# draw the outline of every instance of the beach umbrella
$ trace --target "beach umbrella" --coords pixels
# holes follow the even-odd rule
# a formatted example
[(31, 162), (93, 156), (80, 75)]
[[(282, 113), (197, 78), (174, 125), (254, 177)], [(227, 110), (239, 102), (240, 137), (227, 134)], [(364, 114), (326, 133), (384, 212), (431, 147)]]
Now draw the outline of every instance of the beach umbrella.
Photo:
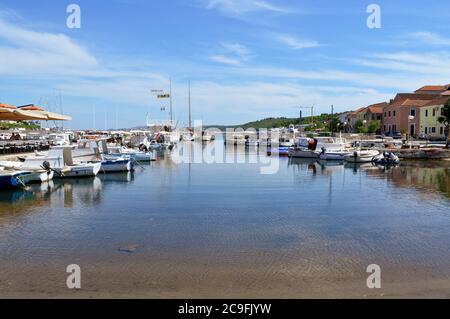
[(16, 121), (35, 120), (47, 120), (47, 116), (40, 114), (36, 114), (35, 112), (31, 111), (24, 111), (16, 108), (12, 108), (0, 107), (0, 120)]
[(69, 116), (59, 114), (47, 111), (43, 108), (38, 106), (32, 105), (28, 105), (21, 107), (16, 107), (8, 104), (0, 103), (0, 120), (20, 121), (24, 121), (28, 120), (32, 121), (35, 120), (58, 121), (69, 121), (73, 119)]
[(72, 120), (72, 117), (65, 115), (60, 114), (47, 111), (29, 111), (34, 113), (32, 114), (36, 114), (41, 116), (45, 116), (47, 120), (58, 121), (68, 121)]

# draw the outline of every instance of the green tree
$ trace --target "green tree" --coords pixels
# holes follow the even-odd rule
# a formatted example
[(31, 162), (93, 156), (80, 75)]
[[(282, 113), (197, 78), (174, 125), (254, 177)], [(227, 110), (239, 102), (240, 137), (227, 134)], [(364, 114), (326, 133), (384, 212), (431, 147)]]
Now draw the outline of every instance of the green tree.
[(327, 127), (328, 130), (332, 133), (339, 131), (340, 125), (341, 127), (341, 122), (338, 117), (335, 116), (329, 119), (329, 123)]
[(444, 106), (444, 107), (442, 110), (442, 115), (438, 120), (440, 123), (445, 125), (445, 133), (447, 137), (446, 146), (447, 150), (450, 146), (450, 100), (448, 100)]
[(381, 122), (379, 121), (371, 121), (369, 124), (368, 129), (368, 133), (376, 133), (381, 127)]
[(357, 120), (359, 121), (356, 121), (355, 125), (355, 129), (357, 133), (367, 133), (368, 131), (368, 130), (365, 126), (363, 121), (361, 120)]

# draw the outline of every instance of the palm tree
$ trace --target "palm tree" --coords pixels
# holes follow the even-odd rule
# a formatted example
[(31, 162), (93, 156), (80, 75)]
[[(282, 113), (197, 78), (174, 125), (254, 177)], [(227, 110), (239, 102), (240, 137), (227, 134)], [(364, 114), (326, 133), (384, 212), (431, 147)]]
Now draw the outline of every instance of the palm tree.
[(445, 125), (445, 133), (447, 137), (446, 146), (447, 149), (450, 148), (450, 100), (448, 100), (444, 106), (444, 107), (442, 110), (442, 115), (438, 120), (440, 123)]

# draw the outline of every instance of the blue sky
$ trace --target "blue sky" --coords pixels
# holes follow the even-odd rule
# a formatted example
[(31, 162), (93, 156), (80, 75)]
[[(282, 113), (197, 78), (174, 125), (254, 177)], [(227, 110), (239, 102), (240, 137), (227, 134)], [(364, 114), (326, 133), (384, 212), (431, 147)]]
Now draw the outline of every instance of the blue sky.
[[(67, 126), (74, 128), (110, 128), (144, 125), (147, 112), (153, 120), (168, 119), (168, 113), (160, 110), (169, 103), (156, 100), (151, 93), (152, 89), (168, 89), (170, 77), (173, 81), (174, 116), (182, 125), (187, 123), (187, 81), (192, 80), (193, 117), (209, 124), (237, 124), (266, 117), (297, 116), (299, 105), (308, 106), (315, 104), (317, 112), (328, 112), (332, 103), (337, 111), (354, 109), (373, 103), (389, 100), (395, 93), (412, 91), (425, 84), (450, 84), (450, 37), (449, 32), (450, 4), (432, 0), (424, 2), (396, 1), (252, 0), (105, 0), (99, 1), (76, 0), (72, 1), (48, 0), (0, 0), (0, 101), (17, 105), (32, 103), (43, 105), (54, 111), (60, 111), (59, 93), (62, 97), (62, 110), (75, 118)], [(82, 29), (68, 29), (66, 7), (72, 3), (79, 4), (82, 12)], [(368, 29), (367, 24), (367, 5), (377, 3), (382, 9), (382, 29)]]

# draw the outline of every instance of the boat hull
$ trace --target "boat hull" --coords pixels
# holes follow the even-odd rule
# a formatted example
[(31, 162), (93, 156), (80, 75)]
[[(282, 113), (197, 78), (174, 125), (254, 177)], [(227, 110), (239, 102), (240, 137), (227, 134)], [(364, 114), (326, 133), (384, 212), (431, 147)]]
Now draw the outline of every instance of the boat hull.
[(54, 172), (52, 171), (42, 171), (38, 172), (33, 172), (30, 174), (24, 177), (24, 180), (25, 184), (32, 183), (42, 183), (51, 181), (54, 177)]
[(133, 165), (131, 160), (129, 159), (121, 159), (123, 160), (117, 159), (119, 160), (106, 160), (101, 163), (101, 168), (100, 172), (108, 173), (109, 172), (128, 172), (132, 170), (133, 169)]
[(367, 152), (355, 152), (352, 154), (350, 154), (345, 157), (345, 161), (351, 163), (369, 163), (373, 161), (375, 157), (379, 156), (379, 152), (375, 151), (369, 151)]
[(31, 172), (2, 172), (0, 175), (0, 189), (7, 189), (16, 188), (25, 185), (27, 176), (31, 175)]
[(313, 158), (318, 159), (320, 154), (320, 153), (315, 151), (309, 150), (295, 149), (291, 149), (289, 152), (289, 157), (298, 158)]
[(344, 161), (345, 157), (349, 155), (350, 155), (350, 153), (344, 152), (329, 152), (325, 153), (321, 153), (318, 157), (322, 160), (333, 161)]
[(273, 148), (268, 150), (268, 155), (288, 156), (289, 156), (290, 147), (281, 147), (281, 146), (278, 148)]
[(81, 164), (74, 166), (70, 166), (64, 169), (59, 171), (59, 174), (55, 174), (60, 178), (64, 178), (83, 177), (93, 177), (97, 175), (100, 171), (102, 163), (90, 163), (88, 164)]

